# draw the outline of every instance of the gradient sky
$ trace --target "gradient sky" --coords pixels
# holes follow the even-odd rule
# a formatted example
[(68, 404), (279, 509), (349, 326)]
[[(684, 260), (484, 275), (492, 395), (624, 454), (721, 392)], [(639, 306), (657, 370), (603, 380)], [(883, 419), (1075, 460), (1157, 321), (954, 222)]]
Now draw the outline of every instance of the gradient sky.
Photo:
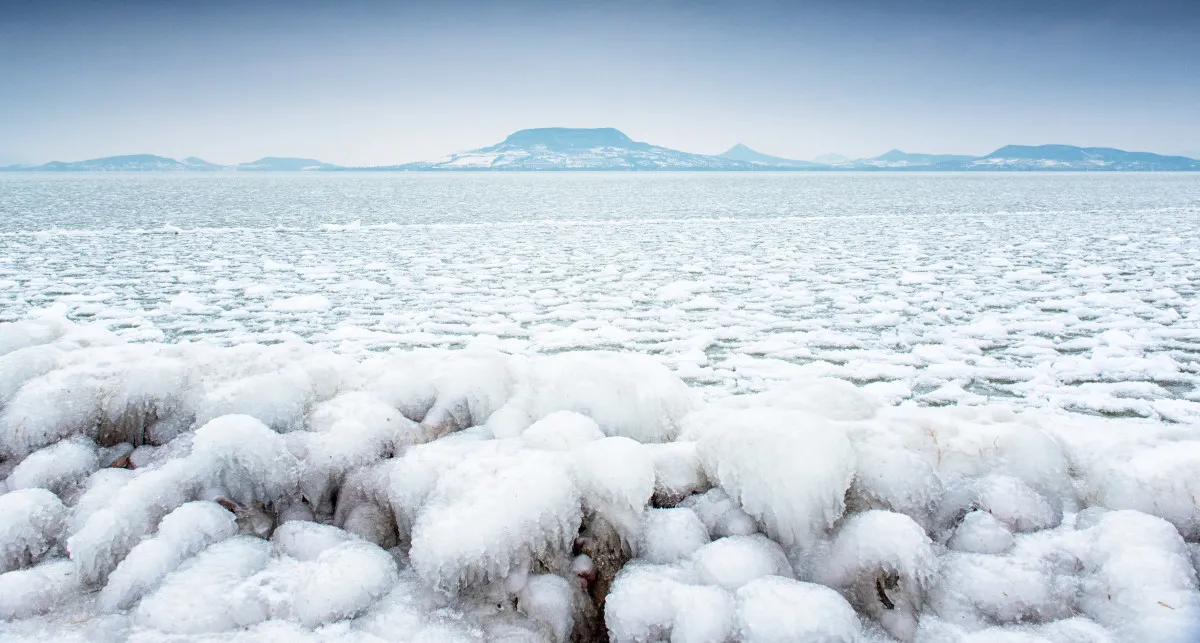
[(512, 2), (244, 2), (0, 0), (0, 163), (35, 163), (137, 152), (232, 163), (269, 155), (313, 157), (341, 164), (379, 164), (412, 161), (491, 144), (518, 128), (546, 126), (615, 126), (634, 138), (691, 152), (718, 153), (740, 141), (769, 154), (804, 159), (828, 152), (870, 157), (888, 150), (981, 154), (1005, 144), (1060, 143), (1200, 155), (1200, 1), (861, 1), (721, 2), (700, 0)]

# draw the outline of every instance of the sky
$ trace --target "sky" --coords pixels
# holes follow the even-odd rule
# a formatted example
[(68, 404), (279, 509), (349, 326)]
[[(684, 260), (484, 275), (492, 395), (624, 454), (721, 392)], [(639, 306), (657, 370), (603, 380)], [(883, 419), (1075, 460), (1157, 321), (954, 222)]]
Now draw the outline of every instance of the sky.
[(232, 163), (268, 156), (303, 156), (346, 165), (376, 165), (420, 160), (493, 144), (515, 130), (531, 127), (616, 127), (638, 140), (695, 153), (719, 153), (739, 142), (771, 155), (804, 159), (833, 151), (851, 157), (875, 156), (895, 147), (909, 152), (983, 154), (1006, 144), (1060, 143), (1200, 156), (1200, 1), (1008, 0), (711, 1), (681, 0), (393, 2), (112, 0), (0, 0), (0, 165), (140, 153)]

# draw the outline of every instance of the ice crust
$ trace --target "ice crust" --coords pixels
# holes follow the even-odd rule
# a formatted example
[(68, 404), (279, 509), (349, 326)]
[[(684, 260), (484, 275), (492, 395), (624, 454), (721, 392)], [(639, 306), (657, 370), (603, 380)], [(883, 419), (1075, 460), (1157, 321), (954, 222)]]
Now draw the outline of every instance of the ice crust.
[[(298, 341), (274, 345), (131, 344), (48, 313), (0, 328), (0, 566), (0, 635), (7, 640), (221, 640), (745, 642), (804, 641), (1193, 641), (1200, 635), (1200, 520), (1194, 498), (1200, 486), (1200, 434), (1190, 422), (1101, 417), (999, 404), (918, 407), (830, 377), (797, 376), (772, 391), (707, 399), (647, 356), (593, 351), (531, 356), (493, 348), (412, 351), (354, 360)], [(659, 293), (690, 302), (703, 291), (685, 283)], [(969, 331), (983, 336), (999, 331), (985, 324)]]

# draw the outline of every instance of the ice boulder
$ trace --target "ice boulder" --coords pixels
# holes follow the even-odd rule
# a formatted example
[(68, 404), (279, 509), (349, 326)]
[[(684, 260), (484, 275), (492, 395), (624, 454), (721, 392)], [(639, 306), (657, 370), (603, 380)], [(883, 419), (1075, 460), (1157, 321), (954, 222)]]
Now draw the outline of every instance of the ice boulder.
[(734, 601), (729, 592), (717, 587), (689, 584), (678, 568), (633, 562), (623, 568), (616, 578), (605, 602), (604, 617), (610, 640), (616, 643), (643, 643), (668, 640), (684, 643), (723, 643), (729, 640), (734, 630)]
[(832, 420), (847, 421), (866, 420), (872, 418), (883, 405), (876, 397), (847, 381), (833, 378), (814, 378), (794, 380), (764, 393), (733, 396), (720, 400), (717, 405), (728, 408), (743, 409), (766, 407), (801, 411)]
[(173, 571), (184, 561), (208, 546), (238, 533), (235, 518), (231, 512), (215, 502), (197, 501), (187, 503), (174, 510), (162, 519), (154, 536), (136, 545), (109, 576), (106, 584), (97, 597), (97, 608), (104, 611), (116, 611), (130, 608), (144, 595), (155, 588), (167, 574)]
[(653, 564), (672, 564), (688, 556), (710, 542), (708, 530), (693, 510), (683, 507), (677, 508), (651, 509), (647, 512), (636, 550), (638, 557)]
[(51, 611), (64, 600), (76, 594), (81, 587), (73, 565), (67, 559), (57, 559), (29, 568), (0, 574), (0, 620), (21, 619)]
[(59, 498), (49, 491), (39, 488), (16, 490), (0, 496), (0, 573), (21, 569), (35, 562), (57, 545), (62, 535), (68, 511)]
[(266, 566), (269, 560), (269, 546), (266, 541), (248, 536), (235, 536), (209, 547), (166, 576), (160, 587), (144, 598), (132, 612), (133, 623), (165, 634), (194, 635), (228, 632), (238, 627), (234, 589), (243, 581)]
[(902, 641), (912, 641), (916, 638), (917, 623), (923, 608), (925, 593), (936, 572), (937, 562), (930, 540), (922, 528), (910, 518), (902, 514), (874, 510), (848, 517), (839, 527), (826, 557), (821, 560), (816, 577), (822, 583), (840, 590), (857, 610), (879, 622), (890, 635)]
[(67, 495), (76, 490), (79, 484), (99, 467), (96, 444), (84, 436), (65, 440), (31, 453), (15, 467), (7, 479), (8, 488), (12, 490), (41, 487), (60, 495)]
[(398, 574), (396, 561), (386, 552), (373, 544), (358, 540), (350, 540), (325, 550), (307, 565), (304, 574), (295, 586), (293, 614), (300, 623), (308, 627), (314, 627), (331, 621), (349, 618), (362, 612), (391, 589), (396, 582)]
[(671, 441), (678, 435), (683, 417), (700, 405), (699, 396), (662, 364), (647, 356), (620, 353), (578, 351), (536, 357), (530, 360), (528, 373), (508, 404), (489, 424), (498, 436), (517, 434), (531, 423), (557, 411), (573, 411), (592, 418), (606, 435), (626, 437), (644, 443)]
[(1200, 540), (1200, 512), (1196, 500), (1200, 495), (1200, 440), (1167, 440), (1150, 445), (1132, 445), (1106, 451), (1103, 458), (1096, 458), (1084, 466), (1088, 492), (1092, 501), (1109, 509), (1132, 509), (1160, 517), (1173, 523), (1183, 536), (1191, 540)]
[(609, 437), (585, 443), (572, 451), (573, 474), (580, 490), (585, 508), (589, 513), (602, 517), (616, 528), (625, 542), (632, 543), (639, 539), (644, 512), (653, 494), (655, 486), (655, 474), (653, 460), (642, 444), (626, 437)]
[(465, 587), (499, 581), (515, 569), (541, 557), (569, 551), (582, 519), (579, 491), (566, 468), (546, 452), (515, 448), (471, 453), (438, 476), (430, 493), (417, 513), (412, 529), (410, 556), (411, 563), (423, 580), (431, 586), (453, 593)]
[(855, 473), (855, 454), (844, 430), (825, 419), (801, 412), (766, 408), (741, 410), (713, 409), (692, 413), (685, 421), (685, 434), (698, 439), (699, 452), (707, 477), (720, 486), (777, 541), (785, 545), (810, 545), (840, 518), (845, 508), (845, 496)]
[(853, 608), (835, 591), (823, 586), (775, 576), (767, 576), (748, 583), (736, 591), (736, 616), (737, 640), (746, 643), (852, 643), (858, 640), (861, 626)]

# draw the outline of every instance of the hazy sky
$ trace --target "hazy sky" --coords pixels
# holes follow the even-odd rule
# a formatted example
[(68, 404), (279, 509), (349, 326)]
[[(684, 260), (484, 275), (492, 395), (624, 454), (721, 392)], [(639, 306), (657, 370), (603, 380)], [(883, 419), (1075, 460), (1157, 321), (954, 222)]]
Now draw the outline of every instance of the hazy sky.
[(343, 164), (376, 164), (412, 161), (494, 143), (518, 128), (546, 126), (615, 126), (634, 138), (691, 152), (718, 153), (740, 141), (769, 154), (803, 159), (827, 152), (869, 157), (895, 147), (908, 151), (983, 154), (1003, 144), (1061, 143), (1200, 155), (1200, 1), (862, 1), (721, 2), (700, 0), (512, 2), (114, 1), (0, 0), (0, 163), (72, 160), (116, 154), (151, 153), (229, 163), (266, 156), (306, 156)]

